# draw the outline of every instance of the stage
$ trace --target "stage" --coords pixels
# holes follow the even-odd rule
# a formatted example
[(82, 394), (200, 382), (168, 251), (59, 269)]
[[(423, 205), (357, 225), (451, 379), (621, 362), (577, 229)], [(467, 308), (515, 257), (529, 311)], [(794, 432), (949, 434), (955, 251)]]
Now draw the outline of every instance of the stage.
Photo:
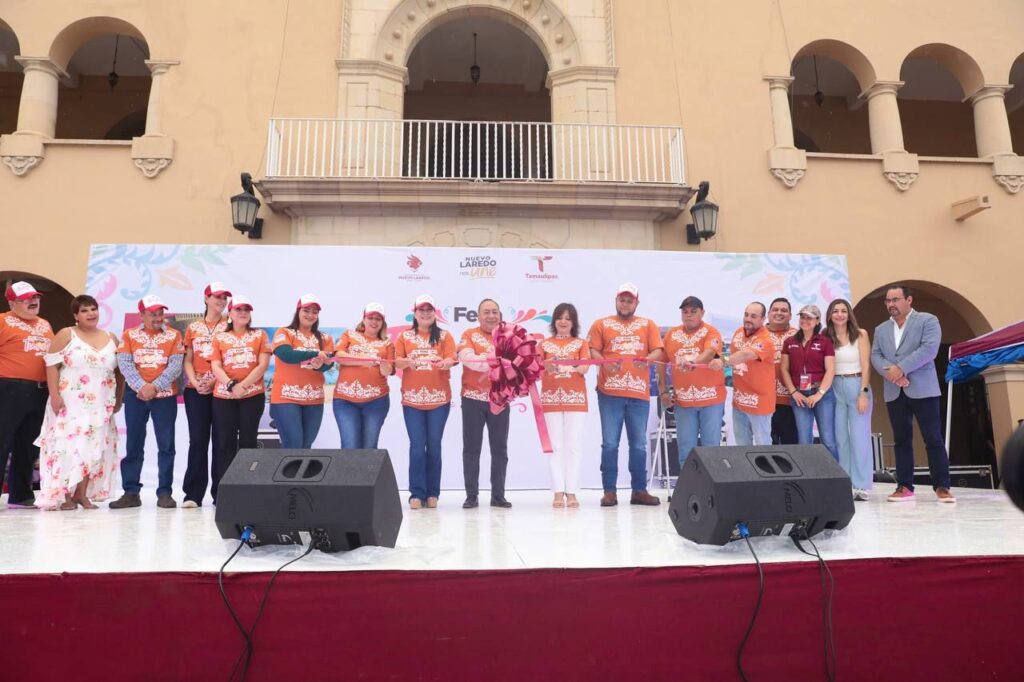
[[(733, 659), (758, 595), (758, 575), (745, 543), (718, 548), (696, 546), (675, 534), (664, 506), (599, 508), (599, 491), (585, 490), (581, 509), (552, 509), (547, 491), (509, 491), (514, 508), (462, 510), (459, 491), (444, 492), (438, 510), (407, 510), (396, 549), (366, 547), (341, 555), (312, 554), (290, 567), (276, 582), (258, 631), (250, 680), (406, 679), (415, 680), (738, 679)], [(5, 615), (0, 621), (1, 679), (226, 680), (243, 642), (218, 595), (216, 572), (237, 543), (221, 540), (213, 523), (214, 508), (163, 510), (144, 492), (142, 509), (58, 512), (6, 509), (0, 513), (0, 577)], [(846, 530), (814, 538), (835, 576), (834, 625), (839, 679), (1020, 680), (1017, 642), (1024, 617), (1024, 517), (999, 490), (955, 489), (959, 505), (939, 505), (929, 489), (919, 488), (917, 502), (893, 504), (884, 500), (892, 485), (878, 485)], [(750, 680), (825, 680), (822, 626), (822, 587), (817, 564), (782, 538), (758, 538), (753, 545), (766, 565), (764, 603), (743, 659)], [(230, 566), (225, 586), (244, 623), (251, 623), (270, 572), (302, 551), (295, 548), (244, 549)]]

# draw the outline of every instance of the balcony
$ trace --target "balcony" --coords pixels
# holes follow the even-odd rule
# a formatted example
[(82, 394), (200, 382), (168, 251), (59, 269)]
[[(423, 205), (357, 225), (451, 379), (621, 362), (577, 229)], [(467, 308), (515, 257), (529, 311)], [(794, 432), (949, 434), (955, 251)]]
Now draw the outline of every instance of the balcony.
[(686, 183), (683, 133), (680, 127), (527, 122), (274, 118), (268, 124), (265, 178), (257, 184), (271, 209), (293, 216), (328, 215), (463, 215), (533, 217), (569, 217), (659, 221), (676, 217), (694, 192)]

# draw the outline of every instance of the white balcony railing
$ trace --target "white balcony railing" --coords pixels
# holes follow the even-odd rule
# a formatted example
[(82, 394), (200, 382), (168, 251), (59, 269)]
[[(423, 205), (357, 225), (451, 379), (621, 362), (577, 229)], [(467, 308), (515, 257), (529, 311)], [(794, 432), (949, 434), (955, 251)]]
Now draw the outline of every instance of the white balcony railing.
[(565, 182), (595, 183), (599, 182), (683, 185), (685, 181), (683, 134), (680, 127), (520, 122), (466, 122), (462, 121), (277, 118), (269, 120), (266, 178), (323, 178)]

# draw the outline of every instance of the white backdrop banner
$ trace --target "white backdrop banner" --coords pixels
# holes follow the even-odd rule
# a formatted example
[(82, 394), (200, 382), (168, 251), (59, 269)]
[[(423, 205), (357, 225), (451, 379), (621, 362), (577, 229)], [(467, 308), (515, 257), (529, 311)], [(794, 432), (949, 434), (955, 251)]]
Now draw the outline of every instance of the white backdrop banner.
[[(475, 325), (475, 309), (483, 297), (499, 301), (504, 319), (523, 325), (533, 334), (548, 336), (552, 309), (562, 301), (574, 303), (579, 311), (582, 335), (594, 320), (614, 313), (614, 295), (621, 281), (634, 281), (641, 295), (637, 314), (652, 318), (663, 328), (680, 324), (679, 302), (689, 294), (703, 299), (706, 321), (720, 329), (726, 341), (740, 325), (745, 304), (786, 296), (794, 309), (813, 302), (823, 309), (832, 298), (850, 298), (845, 257), (824, 255), (592, 250), (552, 250), (407, 247), (171, 245), (102, 244), (92, 246), (86, 292), (99, 299), (103, 326), (118, 333), (136, 317), (138, 299), (151, 292), (160, 295), (175, 315), (203, 313), (203, 290), (209, 281), (222, 281), (236, 294), (246, 294), (254, 303), (254, 324), (271, 330), (290, 322), (299, 295), (313, 292), (322, 300), (321, 330), (334, 336), (359, 322), (364, 305), (371, 300), (385, 304), (391, 336), (410, 327), (414, 297), (425, 292), (436, 300), (443, 326), (458, 339), (464, 330)], [(546, 455), (542, 453), (527, 398), (512, 405), (507, 488), (546, 488), (550, 484)], [(452, 370), (453, 405), (444, 436), (442, 485), (446, 489), (463, 489), (461, 419), (458, 396), (461, 368)], [(401, 487), (407, 485), (408, 445), (399, 397), (398, 378), (392, 378), (392, 404), (379, 444), (389, 450)], [(591, 406), (587, 424), (581, 482), (586, 487), (600, 487), (600, 428), (595, 391), (596, 368), (587, 375)], [(175, 492), (179, 492), (187, 457), (188, 429), (182, 405), (177, 422)], [(332, 410), (327, 404), (316, 448), (338, 448), (340, 441)], [(142, 483), (148, 488), (156, 486), (156, 444), (149, 436)], [(629, 487), (625, 438), (620, 449), (620, 485)], [(488, 456), (485, 438), (481, 486), (487, 489)], [(326, 378), (333, 383), (334, 369)]]

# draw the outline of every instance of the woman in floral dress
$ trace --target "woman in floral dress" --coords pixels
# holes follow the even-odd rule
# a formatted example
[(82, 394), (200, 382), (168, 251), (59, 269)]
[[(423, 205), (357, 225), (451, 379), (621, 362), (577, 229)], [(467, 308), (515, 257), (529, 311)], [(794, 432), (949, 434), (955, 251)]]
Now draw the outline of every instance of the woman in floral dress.
[(52, 342), (49, 354), (45, 357), (50, 398), (37, 444), (40, 448), (41, 497), (36, 506), (45, 509), (73, 510), (79, 505), (87, 509), (95, 509), (93, 502), (106, 499), (117, 487), (119, 470), (117, 445), (118, 437), (113, 415), (120, 409), (124, 381), (116, 369), (117, 336), (98, 328), (99, 314), (97, 301), (87, 294), (73, 298), (71, 308), (76, 324), (60, 331)]

